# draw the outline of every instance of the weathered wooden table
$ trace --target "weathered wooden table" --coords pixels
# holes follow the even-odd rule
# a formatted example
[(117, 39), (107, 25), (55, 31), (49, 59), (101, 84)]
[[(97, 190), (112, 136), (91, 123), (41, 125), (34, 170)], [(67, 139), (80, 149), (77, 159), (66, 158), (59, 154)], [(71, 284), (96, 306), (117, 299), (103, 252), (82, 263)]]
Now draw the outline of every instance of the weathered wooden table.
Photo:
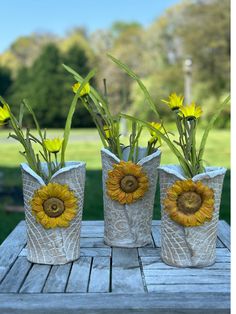
[(136, 249), (110, 248), (103, 243), (103, 221), (87, 221), (83, 222), (81, 238), (81, 256), (79, 260), (62, 266), (53, 266), (33, 264), (26, 260), (26, 235), (25, 224), (22, 220), (0, 247), (0, 314), (11, 313), (41, 313), (45, 314), (58, 313), (66, 314), (81, 313), (120, 313), (124, 314), (129, 313), (182, 313), (218, 313), (222, 314), (230, 312), (230, 228), (226, 222), (220, 220), (217, 244), (217, 261), (213, 266), (202, 269), (181, 269), (168, 266), (163, 263), (160, 258), (160, 221), (153, 221), (153, 246)]

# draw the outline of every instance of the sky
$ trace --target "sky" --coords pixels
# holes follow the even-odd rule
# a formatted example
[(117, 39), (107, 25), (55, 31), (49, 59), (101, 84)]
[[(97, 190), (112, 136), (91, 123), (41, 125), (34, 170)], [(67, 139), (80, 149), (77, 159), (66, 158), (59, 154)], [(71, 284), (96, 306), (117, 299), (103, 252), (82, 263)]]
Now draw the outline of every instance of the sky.
[(0, 16), (0, 53), (6, 50), (14, 40), (21, 36), (29, 35), (34, 32), (49, 32), (61, 36), (65, 35), (67, 31), (79, 26), (83, 26), (90, 32), (100, 29), (108, 28), (115, 21), (136, 21), (147, 27), (155, 18), (159, 16), (169, 7), (181, 1), (179, 0), (0, 0), (1, 15)]

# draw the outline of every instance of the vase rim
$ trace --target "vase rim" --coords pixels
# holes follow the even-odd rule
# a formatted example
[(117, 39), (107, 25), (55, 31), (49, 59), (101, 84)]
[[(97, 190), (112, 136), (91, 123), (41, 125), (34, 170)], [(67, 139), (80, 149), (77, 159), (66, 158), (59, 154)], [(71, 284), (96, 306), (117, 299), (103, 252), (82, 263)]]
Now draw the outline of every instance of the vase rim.
[[(69, 162), (65, 162), (65, 167), (61, 168), (53, 174), (49, 181), (50, 183), (54, 177), (55, 178), (58, 174), (69, 171), (74, 168), (85, 167), (86, 165), (87, 164), (83, 161), (67, 161)], [(40, 175), (39, 175), (32, 169), (30, 167), (28, 164), (29, 163), (21, 163), (20, 165), (22, 169), (32, 176), (33, 177), (42, 185), (46, 185), (46, 184)], [(46, 162), (41, 162), (41, 165), (46, 165)]]
[[(220, 175), (225, 175), (227, 168), (218, 166), (208, 166), (210, 167), (205, 167), (205, 172), (203, 172), (192, 177), (191, 179), (194, 181), (200, 181), (198, 180), (213, 178)], [(164, 172), (175, 175), (177, 177), (182, 180), (187, 180), (186, 176), (184, 174), (183, 170), (180, 165), (170, 164), (166, 165), (163, 165), (158, 167), (158, 170), (164, 171)]]
[[(162, 150), (157, 149), (156, 151), (151, 154), (140, 159), (140, 160), (136, 163), (141, 165), (152, 159), (155, 157), (156, 157), (160, 156), (162, 152), (160, 151)], [(108, 149), (104, 148), (102, 148), (101, 151), (102, 152), (108, 155), (113, 158), (113, 159), (119, 163), (122, 160), (120, 159), (113, 153)], [(139, 146), (139, 149), (146, 149), (146, 147)]]

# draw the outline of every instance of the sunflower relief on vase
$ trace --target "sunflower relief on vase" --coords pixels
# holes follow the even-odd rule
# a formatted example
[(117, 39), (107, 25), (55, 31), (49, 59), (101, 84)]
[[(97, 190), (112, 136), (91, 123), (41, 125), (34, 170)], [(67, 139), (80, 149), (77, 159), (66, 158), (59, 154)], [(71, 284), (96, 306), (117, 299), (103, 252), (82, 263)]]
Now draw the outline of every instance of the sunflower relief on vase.
[[(64, 264), (79, 258), (80, 254), (80, 233), (83, 207), (85, 176), (85, 162), (66, 162), (65, 166), (59, 170), (51, 177), (50, 181), (46, 184), (43, 179), (30, 168), (26, 163), (22, 164), (23, 188), (25, 210), (27, 233), (28, 237), (27, 246), (27, 259), (32, 262), (43, 264)], [(42, 170), (46, 172), (46, 165), (42, 164)]]
[(139, 148), (138, 156), (138, 162), (127, 161), (127, 157), (129, 153), (130, 148), (126, 148), (123, 152), (123, 160), (121, 160), (107, 149), (102, 149), (101, 153), (102, 157), (103, 183), (104, 215), (104, 239), (105, 243), (111, 246), (126, 247), (142, 247), (152, 242), (151, 235), (151, 226), (152, 222), (154, 201), (157, 181), (157, 168), (160, 163), (160, 157), (161, 153), (159, 150), (146, 157), (146, 148)]
[(206, 167), (204, 172), (196, 175), (190, 179), (185, 178), (180, 166), (169, 165), (159, 167), (161, 207), (161, 256), (163, 261), (169, 265), (183, 267), (202, 267), (211, 265), (215, 262), (216, 254), (217, 224), (218, 225), (222, 187), (226, 169), (221, 167)]

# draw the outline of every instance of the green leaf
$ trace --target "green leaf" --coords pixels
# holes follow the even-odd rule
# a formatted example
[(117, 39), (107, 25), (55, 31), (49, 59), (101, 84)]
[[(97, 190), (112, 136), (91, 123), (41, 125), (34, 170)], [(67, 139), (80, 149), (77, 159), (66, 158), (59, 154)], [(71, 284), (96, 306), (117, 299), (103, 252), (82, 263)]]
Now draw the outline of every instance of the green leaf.
[(201, 168), (202, 168), (202, 164), (203, 156), (205, 149), (206, 144), (209, 133), (212, 127), (213, 127), (216, 120), (220, 114), (221, 112), (224, 108), (224, 106), (228, 104), (230, 100), (230, 94), (220, 105), (216, 110), (215, 114), (212, 117), (207, 126), (207, 127), (204, 132), (199, 148), (198, 160), (199, 160), (201, 164)]
[(75, 110), (77, 103), (79, 96), (80, 98), (80, 93), (81, 91), (84, 87), (90, 80), (95, 74), (95, 70), (93, 70), (89, 72), (89, 73), (86, 77), (81, 83), (81, 84), (72, 101), (67, 118), (64, 133), (64, 138), (62, 146), (61, 157), (61, 163), (63, 167), (65, 163), (65, 153), (69, 138), (72, 121)]
[(152, 99), (146, 87), (140, 78), (125, 64), (111, 55), (109, 54), (107, 54), (108, 57), (122, 69), (131, 77), (136, 80), (136, 81), (141, 89), (149, 104), (151, 108), (156, 114), (159, 117), (160, 116)]
[(179, 151), (167, 137), (161, 132), (155, 128), (150, 125), (149, 123), (137, 118), (124, 114), (121, 113), (120, 116), (130, 120), (133, 121), (139, 122), (141, 124), (145, 126), (154, 132), (164, 141), (165, 141), (168, 146), (178, 159), (180, 164), (184, 171), (187, 176), (190, 177), (192, 176), (190, 167), (185, 159)]
[(22, 127), (22, 123), (23, 119), (25, 106), (23, 102), (22, 102), (20, 106), (19, 117), (19, 123), (20, 127)]

